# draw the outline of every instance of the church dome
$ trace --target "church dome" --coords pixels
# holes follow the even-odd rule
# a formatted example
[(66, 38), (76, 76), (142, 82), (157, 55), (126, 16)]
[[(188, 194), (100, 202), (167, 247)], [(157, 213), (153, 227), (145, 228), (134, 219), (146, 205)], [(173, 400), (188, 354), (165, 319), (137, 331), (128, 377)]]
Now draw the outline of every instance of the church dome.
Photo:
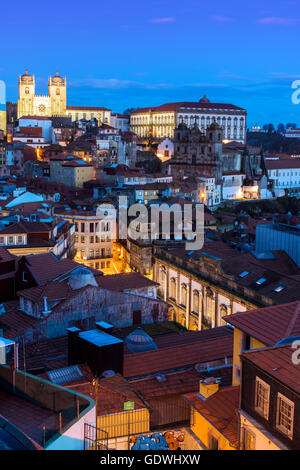
[(21, 76), (21, 80), (24, 82), (31, 82), (33, 80), (32, 76), (28, 74), (28, 70), (26, 68), (25, 73), (25, 74)]
[(144, 351), (157, 350), (157, 346), (153, 339), (140, 327), (138, 327), (125, 338), (125, 345), (126, 343), (128, 349), (133, 353), (144, 352)]
[(52, 82), (53, 83), (58, 84), (62, 84), (64, 82), (63, 78), (58, 75), (58, 72), (55, 73), (57, 74), (53, 77)]
[(68, 283), (72, 290), (75, 290), (80, 289), (89, 285), (93, 286), (98, 287), (98, 285), (92, 272), (85, 267), (83, 266), (75, 269), (71, 274)]

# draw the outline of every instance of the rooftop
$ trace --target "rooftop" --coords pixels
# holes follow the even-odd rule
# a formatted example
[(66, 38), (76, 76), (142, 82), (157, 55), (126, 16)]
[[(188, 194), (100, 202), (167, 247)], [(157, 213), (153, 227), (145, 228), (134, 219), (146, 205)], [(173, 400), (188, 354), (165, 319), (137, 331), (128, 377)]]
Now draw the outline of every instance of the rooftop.
[(206, 399), (205, 401), (200, 398), (197, 393), (192, 393), (183, 395), (183, 398), (195, 409), (211, 423), (213, 427), (214, 427), (227, 438), (234, 447), (238, 446), (238, 415), (236, 411), (239, 405), (239, 400), (240, 386), (230, 387), (220, 390)]
[(296, 301), (291, 303), (278, 305), (252, 310), (245, 312), (240, 312), (230, 315), (224, 317), (224, 320), (228, 323), (260, 341), (267, 346), (275, 345), (278, 342), (285, 338), (296, 336), (300, 336), (300, 301)]
[(150, 111), (154, 112), (171, 111), (178, 111), (182, 109), (199, 109), (208, 110), (212, 109), (229, 110), (234, 110), (245, 111), (244, 109), (231, 104), (221, 103), (202, 102), (198, 101), (199, 102), (178, 102), (168, 103), (161, 105), (152, 107), (142, 108), (137, 109), (132, 112), (131, 115), (142, 113), (146, 113)]
[(292, 356), (296, 349), (292, 349), (290, 344), (287, 345), (276, 346), (243, 352), (242, 357), (243, 358), (253, 363), (262, 370), (296, 392), (300, 394), (300, 364), (296, 365), (292, 360)]

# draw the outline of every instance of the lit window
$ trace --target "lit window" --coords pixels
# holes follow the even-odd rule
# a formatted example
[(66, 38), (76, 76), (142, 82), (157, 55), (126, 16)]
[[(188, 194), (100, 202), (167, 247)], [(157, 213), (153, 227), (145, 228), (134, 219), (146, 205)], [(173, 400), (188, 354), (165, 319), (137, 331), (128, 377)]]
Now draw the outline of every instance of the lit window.
[(255, 409), (257, 413), (258, 413), (266, 419), (268, 419), (269, 411), (270, 386), (263, 381), (257, 377), (256, 378), (255, 399)]
[(294, 403), (286, 398), (286, 397), (279, 393), (278, 392), (277, 403), (277, 411), (276, 426), (278, 430), (285, 434), (291, 439), (293, 438), (293, 432), (294, 410)]
[(247, 271), (244, 271), (238, 275), (243, 278), (244, 277), (248, 275), (250, 273)]
[(284, 288), (285, 290), (285, 286), (284, 285), (280, 285), (273, 290), (278, 293), (282, 291)]
[(250, 432), (247, 428), (243, 428), (243, 432), (242, 449), (245, 450), (254, 450), (255, 448), (255, 435)]
[(264, 283), (264, 281), (265, 283), (267, 279), (265, 278), (261, 278), (257, 280), (256, 283), (256, 284), (260, 285)]

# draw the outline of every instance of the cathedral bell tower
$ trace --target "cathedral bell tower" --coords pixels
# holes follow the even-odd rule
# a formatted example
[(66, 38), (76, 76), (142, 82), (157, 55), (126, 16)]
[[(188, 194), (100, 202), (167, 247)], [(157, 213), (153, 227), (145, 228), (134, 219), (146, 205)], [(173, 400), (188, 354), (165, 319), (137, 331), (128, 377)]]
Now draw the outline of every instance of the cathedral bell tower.
[(17, 118), (24, 116), (34, 115), (34, 107), (35, 85), (35, 80), (34, 76), (29, 75), (27, 69), (24, 75), (19, 75), (19, 97), (17, 105)]
[(56, 74), (53, 78), (50, 75), (48, 82), (48, 93), (50, 98), (51, 106), (51, 116), (66, 116), (66, 76), (64, 79), (58, 75), (57, 71)]

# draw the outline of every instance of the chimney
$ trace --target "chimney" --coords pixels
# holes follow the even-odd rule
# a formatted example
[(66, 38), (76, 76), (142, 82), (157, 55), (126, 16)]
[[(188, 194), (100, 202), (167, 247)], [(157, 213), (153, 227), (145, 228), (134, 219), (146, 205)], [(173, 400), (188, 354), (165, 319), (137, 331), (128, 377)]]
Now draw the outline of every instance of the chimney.
[(219, 387), (220, 379), (212, 377), (208, 377), (208, 378), (201, 380), (200, 379), (200, 384), (199, 393), (203, 399), (207, 399), (219, 390)]
[(113, 325), (103, 321), (99, 321), (101, 322), (96, 322), (96, 327), (101, 331), (105, 332), (109, 334), (111, 334), (114, 327)]
[(79, 333), (81, 330), (79, 328), (75, 327), (71, 327), (66, 329), (68, 337), (68, 365), (74, 365), (78, 363), (80, 353), (78, 345), (78, 337)]
[(47, 297), (45, 296), (43, 297), (44, 303), (44, 308), (42, 312), (45, 316), (46, 315), (48, 314), (51, 313), (51, 309), (48, 309)]

